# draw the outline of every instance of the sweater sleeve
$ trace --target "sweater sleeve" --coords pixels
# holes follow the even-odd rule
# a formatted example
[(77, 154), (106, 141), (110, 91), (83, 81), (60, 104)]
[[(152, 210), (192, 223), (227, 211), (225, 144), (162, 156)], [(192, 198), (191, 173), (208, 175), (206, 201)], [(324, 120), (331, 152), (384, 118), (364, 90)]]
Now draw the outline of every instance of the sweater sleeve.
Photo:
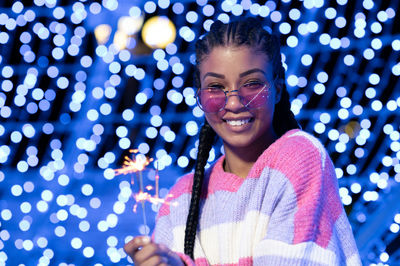
[[(270, 216), (266, 234), (262, 240), (254, 246), (254, 265), (361, 265), (360, 259), (351, 228), (339, 197), (337, 181), (333, 165), (326, 151), (319, 141), (305, 132), (299, 131), (288, 137), (287, 141), (276, 147), (279, 150), (271, 165), (274, 170), (262, 174), (276, 175), (268, 178), (282, 178), (283, 184), (273, 201), (273, 210)], [(264, 204), (270, 206), (271, 201)]]
[(163, 244), (180, 256), (185, 265), (195, 265), (192, 259), (184, 253), (183, 242), (184, 244), (184, 230), (186, 223), (187, 212), (189, 203), (192, 183), (192, 174), (188, 174), (179, 179), (177, 183), (172, 187), (169, 193), (169, 197), (167, 199), (162, 205), (156, 218), (156, 223), (152, 238), (156, 243)]

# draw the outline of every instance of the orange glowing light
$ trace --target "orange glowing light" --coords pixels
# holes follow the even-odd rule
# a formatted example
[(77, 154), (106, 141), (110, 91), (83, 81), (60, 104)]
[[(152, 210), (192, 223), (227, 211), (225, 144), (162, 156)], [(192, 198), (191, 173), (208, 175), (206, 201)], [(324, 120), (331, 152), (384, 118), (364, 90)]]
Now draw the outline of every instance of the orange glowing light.
[(144, 203), (145, 201), (149, 202), (153, 204), (165, 204), (175, 206), (177, 206), (177, 202), (168, 202), (167, 199), (173, 197), (173, 194), (168, 194), (165, 198), (161, 198), (152, 196), (147, 192), (144, 192), (140, 191), (139, 193), (133, 194), (132, 195), (136, 202), (136, 203), (134, 206), (133, 211), (136, 212), (137, 207), (138, 203)]
[[(147, 165), (153, 160), (152, 158), (148, 158), (143, 155), (139, 155), (137, 156), (132, 156), (132, 159), (127, 156), (125, 156), (125, 160), (123, 164), (122, 168), (116, 169), (114, 170), (116, 175), (124, 174), (125, 175), (131, 173), (140, 172), (144, 170)], [(133, 150), (129, 150), (131, 151), (129, 152), (136, 153), (139, 151), (136, 149)]]

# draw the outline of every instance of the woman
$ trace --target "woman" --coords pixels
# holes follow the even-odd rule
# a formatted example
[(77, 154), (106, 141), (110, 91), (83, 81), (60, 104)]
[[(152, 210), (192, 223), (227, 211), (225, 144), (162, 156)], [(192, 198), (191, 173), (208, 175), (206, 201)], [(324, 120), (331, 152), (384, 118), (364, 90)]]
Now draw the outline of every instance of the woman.
[[(281, 61), (279, 40), (265, 31), (259, 21), (253, 17), (225, 24), (218, 21), (212, 25), (209, 33), (196, 43), (197, 68), (196, 81), (199, 89), (197, 97), (199, 106), (204, 110), (206, 120), (201, 130), (195, 172), (182, 177), (172, 189), (174, 205), (163, 204), (158, 215), (153, 238), (137, 237), (125, 245), (125, 250), (132, 258), (136, 265), (316, 265), (361, 265), (351, 228), (341, 204), (333, 165), (323, 146), (312, 136), (300, 130), (290, 108), (289, 96), (284, 83), (285, 77)], [(208, 155), (216, 135), (222, 139), (225, 155), (220, 158), (208, 170), (204, 170)]]

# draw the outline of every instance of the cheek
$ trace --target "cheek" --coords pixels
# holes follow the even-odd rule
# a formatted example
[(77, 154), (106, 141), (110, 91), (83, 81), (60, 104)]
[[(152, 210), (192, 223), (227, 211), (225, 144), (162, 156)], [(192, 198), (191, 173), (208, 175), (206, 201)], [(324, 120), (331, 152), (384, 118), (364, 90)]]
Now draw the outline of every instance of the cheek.
[(208, 123), (213, 127), (214, 124), (218, 122), (217, 121), (221, 120), (219, 119), (217, 114), (205, 114), (205, 117)]

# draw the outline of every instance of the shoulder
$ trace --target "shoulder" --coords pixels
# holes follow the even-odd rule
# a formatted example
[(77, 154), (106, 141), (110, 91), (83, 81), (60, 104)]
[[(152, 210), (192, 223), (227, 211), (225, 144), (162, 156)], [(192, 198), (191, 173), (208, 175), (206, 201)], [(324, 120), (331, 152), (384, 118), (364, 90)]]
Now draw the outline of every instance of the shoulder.
[(189, 173), (180, 177), (172, 187), (170, 190), (170, 194), (174, 194), (172, 195), (176, 198), (183, 194), (187, 193), (191, 193), (192, 186), (193, 182), (193, 178), (194, 174), (193, 173)]
[(289, 131), (276, 141), (271, 147), (272, 158), (275, 160), (274, 165), (286, 166), (286, 167), (303, 165), (304, 163), (311, 164), (318, 164), (320, 163), (325, 164), (325, 161), (329, 158), (325, 148), (322, 144), (317, 138), (306, 132), (301, 130), (292, 130)]
[(254, 170), (253, 176), (259, 176), (265, 168), (278, 170), (280, 172), (286, 174), (292, 173), (297, 174), (301, 171), (312, 168), (322, 166), (324, 167), (327, 162), (331, 161), (324, 147), (318, 139), (307, 132), (298, 129), (294, 129), (287, 132), (268, 147), (258, 159), (253, 170)]
[(281, 149), (289, 150), (293, 152), (307, 152), (316, 151), (320, 153), (325, 153), (325, 149), (321, 142), (317, 138), (310, 134), (304, 131), (300, 130), (290, 130), (277, 141), (277, 145), (281, 151)]
[(321, 180), (327, 177), (330, 179), (335, 179), (334, 167), (329, 156), (321, 142), (316, 138), (307, 132), (299, 130), (290, 130), (270, 146), (268, 153), (263, 154), (263, 160), (268, 162), (268, 167), (276, 170), (283, 174), (292, 184), (300, 182), (304, 182), (307, 183), (311, 181), (316, 182), (316, 180)]

